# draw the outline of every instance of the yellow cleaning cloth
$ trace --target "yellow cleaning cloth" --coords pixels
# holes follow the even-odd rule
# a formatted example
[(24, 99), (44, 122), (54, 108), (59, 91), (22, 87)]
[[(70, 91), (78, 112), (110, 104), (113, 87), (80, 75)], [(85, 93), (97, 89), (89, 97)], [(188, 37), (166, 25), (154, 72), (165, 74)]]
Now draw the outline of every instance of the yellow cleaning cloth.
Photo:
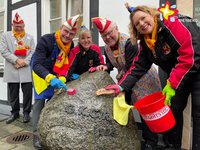
[(115, 120), (121, 125), (127, 125), (128, 121), (128, 117), (130, 109), (134, 107), (133, 106), (126, 104), (124, 95), (116, 97), (113, 100), (113, 114), (114, 120)]

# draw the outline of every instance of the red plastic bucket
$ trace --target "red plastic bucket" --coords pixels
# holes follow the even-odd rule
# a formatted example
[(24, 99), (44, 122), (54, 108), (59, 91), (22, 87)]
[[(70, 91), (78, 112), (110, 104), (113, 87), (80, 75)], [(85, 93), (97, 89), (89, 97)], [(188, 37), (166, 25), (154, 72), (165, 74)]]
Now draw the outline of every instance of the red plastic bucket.
[(158, 133), (163, 132), (164, 132), (172, 128), (175, 124), (176, 123), (174, 117), (170, 108), (168, 105), (164, 105), (164, 102), (165, 96), (162, 95), (162, 92), (157, 92), (152, 94), (151, 94), (137, 101), (134, 105), (134, 106), (138, 111), (152, 132)]

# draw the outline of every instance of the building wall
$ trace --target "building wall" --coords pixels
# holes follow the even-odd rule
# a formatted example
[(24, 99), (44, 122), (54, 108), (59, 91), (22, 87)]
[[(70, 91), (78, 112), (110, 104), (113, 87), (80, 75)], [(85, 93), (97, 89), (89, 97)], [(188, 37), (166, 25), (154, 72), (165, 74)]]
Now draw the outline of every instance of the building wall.
[(187, 0), (177, 0), (177, 8), (181, 14), (191, 16), (189, 17), (193, 17), (193, 0), (185, 1)]
[[(111, 20), (117, 23), (118, 27), (119, 27), (119, 31), (124, 33), (128, 34), (129, 15), (129, 13), (126, 9), (124, 5), (124, 2), (126, 1), (118, 0), (99, 0), (99, 16), (101, 16)], [(159, 7), (159, 0), (133, 0), (125, 0), (132, 6), (145, 5), (157, 8)], [(104, 43), (100, 36), (99, 40), (99, 44), (100, 46), (104, 46)]]

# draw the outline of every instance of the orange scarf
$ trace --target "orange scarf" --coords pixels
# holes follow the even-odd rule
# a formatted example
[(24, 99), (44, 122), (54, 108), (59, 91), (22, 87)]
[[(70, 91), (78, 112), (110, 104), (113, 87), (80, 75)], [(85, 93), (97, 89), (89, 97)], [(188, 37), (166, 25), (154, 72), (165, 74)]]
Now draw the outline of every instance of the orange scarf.
[(60, 31), (56, 31), (55, 36), (56, 41), (57, 45), (60, 50), (60, 52), (57, 58), (56, 57), (56, 61), (54, 65), (53, 70), (56, 74), (57, 73), (58, 76), (66, 76), (67, 72), (69, 69), (69, 64), (68, 55), (70, 50), (71, 42), (69, 44), (65, 45), (63, 43), (60, 38)]
[(154, 27), (153, 31), (151, 35), (151, 38), (149, 34), (145, 35), (144, 34), (144, 39), (148, 47), (153, 51), (154, 51), (155, 45), (155, 43), (157, 39), (157, 18), (154, 18)]
[(21, 32), (20, 33), (13, 30), (14, 37), (15, 37), (17, 41), (16, 48), (14, 52), (15, 55), (18, 56), (26, 56), (27, 54), (27, 52), (25, 44), (23, 40), (23, 38), (25, 35), (25, 30), (24, 30)]

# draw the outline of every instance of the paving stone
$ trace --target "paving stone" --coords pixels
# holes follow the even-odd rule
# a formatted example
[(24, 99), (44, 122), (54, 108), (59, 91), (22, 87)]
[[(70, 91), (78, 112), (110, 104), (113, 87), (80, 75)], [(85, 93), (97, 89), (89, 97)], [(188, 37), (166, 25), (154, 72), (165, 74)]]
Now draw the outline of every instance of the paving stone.
[[(34, 148), (32, 144), (32, 138), (29, 140), (23, 143), (15, 144), (11, 144), (6, 141), (8, 137), (12, 135), (12, 134), (7, 137), (0, 139), (0, 149), (5, 150), (12, 150), (10, 149), (15, 150), (34, 150)], [(22, 130), (24, 131), (20, 131), (23, 132), (29, 132), (25, 130)]]
[[(14, 134), (22, 132), (32, 132), (32, 124), (31, 122), (27, 123), (23, 123), (22, 121), (23, 117), (24, 116), (20, 115), (20, 118), (10, 124), (6, 124), (6, 119), (10, 116), (7, 114), (2, 114), (2, 112), (5, 113), (6, 111), (7, 106), (3, 107), (3, 109), (1, 109), (2, 107), (2, 105), (0, 105), (0, 110), (4, 110), (0, 112), (0, 150), (34, 150), (34, 148), (32, 142), (32, 138), (29, 140), (23, 143), (15, 144), (10, 144), (5, 140)], [(11, 112), (7, 111), (8, 112), (10, 113)]]
[(1, 130), (0, 134), (0, 138), (3, 138), (15, 133), (19, 132), (23, 130), (24, 130), (24, 129), (20, 127), (13, 124), (7, 124), (4, 122), (0, 122)]
[(0, 115), (0, 121), (3, 121), (7, 119), (8, 117), (8, 116), (1, 114)]

